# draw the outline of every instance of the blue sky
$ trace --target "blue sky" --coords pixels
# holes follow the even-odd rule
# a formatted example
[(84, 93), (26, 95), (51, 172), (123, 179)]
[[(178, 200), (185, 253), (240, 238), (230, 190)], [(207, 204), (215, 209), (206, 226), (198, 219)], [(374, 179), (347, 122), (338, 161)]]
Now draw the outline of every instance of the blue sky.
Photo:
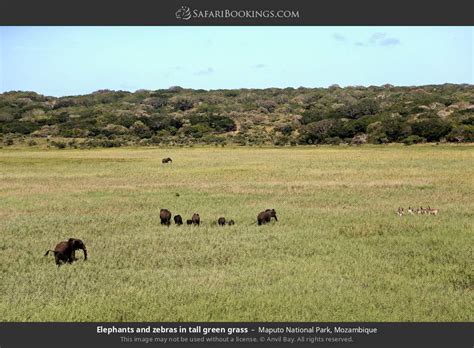
[(414, 85), (452, 83), (473, 83), (473, 27), (0, 27), (0, 92), (12, 90), (31, 90), (47, 95), (57, 96), (83, 94), (100, 89), (129, 90), (166, 88), (177, 85), (188, 88), (216, 89), (221, 88), (310, 87), (326, 87), (332, 84), (346, 85)]

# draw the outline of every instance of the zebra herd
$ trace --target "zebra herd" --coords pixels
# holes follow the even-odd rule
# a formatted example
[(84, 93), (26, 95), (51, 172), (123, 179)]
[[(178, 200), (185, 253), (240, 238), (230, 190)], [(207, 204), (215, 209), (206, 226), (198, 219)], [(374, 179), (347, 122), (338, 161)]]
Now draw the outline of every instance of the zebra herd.
[(430, 206), (427, 207), (429, 208), (422, 208), (424, 207), (416, 208), (409, 207), (405, 210), (403, 207), (399, 207), (396, 212), (397, 216), (412, 215), (438, 215), (439, 211), (439, 209), (434, 208), (430, 208)]

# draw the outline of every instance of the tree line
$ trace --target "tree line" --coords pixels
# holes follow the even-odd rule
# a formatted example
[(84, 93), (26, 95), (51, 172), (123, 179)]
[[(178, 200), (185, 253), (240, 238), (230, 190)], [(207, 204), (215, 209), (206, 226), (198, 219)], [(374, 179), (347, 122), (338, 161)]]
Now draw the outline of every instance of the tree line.
[(121, 91), (101, 90), (85, 95), (58, 97), (45, 96), (34, 92), (13, 91), (0, 94), (0, 131), (4, 147), (22, 142), (32, 146), (42, 142), (61, 148), (68, 147), (109, 147), (131, 145), (174, 145), (207, 144), (272, 145), (362, 144), (366, 143), (379, 144), (397, 142), (408, 144), (427, 142), (474, 142), (474, 86), (466, 84), (445, 84), (424, 86), (398, 87), (390, 85), (365, 87), (357, 86), (342, 88), (336, 85), (325, 88), (285, 88), (217, 90), (197, 90), (178, 87), (156, 90)]

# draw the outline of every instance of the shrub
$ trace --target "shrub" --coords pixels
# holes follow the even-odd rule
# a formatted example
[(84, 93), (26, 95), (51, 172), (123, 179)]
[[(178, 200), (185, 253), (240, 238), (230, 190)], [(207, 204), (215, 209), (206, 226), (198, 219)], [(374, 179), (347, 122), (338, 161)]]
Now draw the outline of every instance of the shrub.
[(224, 92), (224, 96), (227, 97), (232, 97), (230, 98), (237, 97), (239, 94), (239, 92), (234, 90), (228, 90)]
[(262, 108), (271, 113), (276, 109), (277, 105), (277, 103), (270, 99), (268, 100), (263, 100), (257, 101), (256, 105)]
[(143, 100), (143, 103), (152, 107), (155, 109), (158, 109), (166, 105), (167, 104), (167, 100), (164, 98), (155, 97), (151, 97)]
[(415, 135), (411, 135), (406, 138), (402, 140), (402, 144), (403, 143), (406, 145), (411, 145), (421, 143), (427, 140), (419, 136)]
[(66, 144), (71, 148), (77, 148), (77, 143), (75, 139), (73, 139)]
[(434, 118), (426, 119), (417, 122), (412, 125), (413, 133), (421, 137), (426, 138), (426, 140), (430, 142), (434, 141), (438, 141), (445, 136), (450, 132), (452, 128), (451, 124), (446, 121), (440, 119)]
[(226, 141), (225, 140), (225, 139), (221, 137), (213, 135), (206, 135), (202, 137), (202, 141), (206, 144), (217, 144), (215, 145), (221, 144)]
[(310, 109), (306, 110), (302, 113), (301, 123), (305, 125), (314, 122), (320, 121), (324, 119), (328, 113), (328, 110), (323, 106), (319, 104), (312, 106)]
[(102, 133), (107, 136), (116, 135), (123, 135), (129, 133), (129, 129), (121, 125), (112, 124), (108, 124), (106, 127), (102, 128)]
[(190, 121), (193, 126), (198, 125), (214, 130), (218, 132), (227, 132), (236, 130), (236, 125), (234, 121), (230, 118), (226, 116), (220, 115), (209, 115), (211, 114), (203, 115), (199, 115), (195, 114), (190, 117)]
[(410, 130), (404, 126), (403, 122), (401, 118), (390, 118), (382, 121), (381, 128), (381, 132), (385, 134), (389, 142), (395, 142), (409, 135), (410, 134)]
[(446, 137), (447, 141), (458, 142), (474, 142), (474, 126), (472, 125), (460, 125), (452, 130)]
[(143, 120), (146, 124), (152, 131), (169, 130), (169, 131), (174, 130), (174, 132), (179, 129), (183, 126), (183, 122), (179, 119), (169, 116), (165, 114), (154, 114), (150, 117)]
[(341, 138), (339, 137), (329, 137), (324, 140), (325, 145), (326, 144), (331, 145), (338, 145), (342, 143), (343, 142)]
[(335, 124), (334, 120), (327, 119), (322, 121), (313, 122), (303, 127), (300, 138), (300, 142), (305, 143), (313, 144), (314, 143), (319, 143), (323, 141), (326, 137), (330, 136), (333, 132)]
[(13, 138), (9, 137), (5, 137), (7, 138), (4, 138), (3, 142), (6, 146), (10, 146), (14, 145), (14, 141)]
[(285, 135), (277, 137), (274, 141), (274, 145), (279, 146), (285, 146), (289, 141), (289, 136), (283, 136)]
[(293, 131), (293, 127), (291, 123), (285, 123), (287, 124), (282, 124), (275, 126), (275, 130), (280, 132), (284, 135), (288, 136), (289, 134), (290, 136)]
[(171, 102), (175, 109), (175, 110), (184, 111), (188, 110), (193, 108), (194, 104), (193, 101), (187, 98), (181, 97), (173, 97)]
[(146, 138), (151, 136), (151, 133), (149, 128), (141, 121), (136, 121), (130, 128), (131, 131), (136, 135), (141, 138)]
[(63, 149), (67, 146), (65, 142), (61, 141), (51, 141), (51, 145), (59, 149)]
[(207, 133), (211, 132), (211, 128), (205, 124), (196, 124), (191, 126), (190, 126), (185, 129), (185, 134), (188, 135), (192, 136), (194, 138), (199, 138), (203, 137)]
[(474, 125), (474, 116), (470, 116), (464, 119), (462, 119), (461, 123), (467, 125)]
[(368, 139), (368, 135), (366, 134), (360, 134), (353, 137), (350, 143), (353, 145), (362, 145), (367, 143)]

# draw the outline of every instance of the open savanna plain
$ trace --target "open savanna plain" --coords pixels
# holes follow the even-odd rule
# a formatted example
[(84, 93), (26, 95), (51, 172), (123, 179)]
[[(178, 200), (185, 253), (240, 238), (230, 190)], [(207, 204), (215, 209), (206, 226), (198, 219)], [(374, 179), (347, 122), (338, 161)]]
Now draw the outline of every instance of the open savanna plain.
[[(474, 320), (473, 271), (473, 208), (474, 146), (430, 145), (410, 146), (397, 145), (352, 147), (232, 148), (129, 148), (86, 150), (46, 150), (27, 148), (0, 149), (0, 320), (5, 321), (470, 321)], [(81, 250), (76, 253), (80, 261), (57, 268), (52, 256), (43, 256), (46, 250), (69, 237), (81, 238), (89, 250), (89, 261), (83, 262)], [(160, 226), (159, 208), (166, 208), (188, 220), (195, 211), (200, 214), (203, 226)], [(399, 206), (439, 208), (439, 215), (396, 216), (395, 211)], [(275, 208), (280, 221), (263, 226), (256, 226), (256, 214), (267, 208)], [(218, 227), (214, 224), (219, 216), (235, 219), (235, 226)], [(163, 165), (160, 159), (170, 156), (173, 164)]]

